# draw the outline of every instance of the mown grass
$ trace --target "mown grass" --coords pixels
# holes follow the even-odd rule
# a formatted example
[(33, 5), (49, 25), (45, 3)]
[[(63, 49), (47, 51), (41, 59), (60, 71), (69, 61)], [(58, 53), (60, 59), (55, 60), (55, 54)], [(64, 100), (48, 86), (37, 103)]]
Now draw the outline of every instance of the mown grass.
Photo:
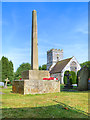
[[(12, 93), (12, 88), (10, 85), (7, 89), (0, 89), (0, 91), (3, 90), (1, 91), (6, 94), (1, 95), (2, 97), (2, 117), (5, 118), (88, 118), (88, 93), (87, 91), (77, 92), (65, 92), (63, 91), (59, 93), (52, 93), (44, 94), (28, 95), (24, 95)], [(63, 86), (62, 87), (63, 89)]]

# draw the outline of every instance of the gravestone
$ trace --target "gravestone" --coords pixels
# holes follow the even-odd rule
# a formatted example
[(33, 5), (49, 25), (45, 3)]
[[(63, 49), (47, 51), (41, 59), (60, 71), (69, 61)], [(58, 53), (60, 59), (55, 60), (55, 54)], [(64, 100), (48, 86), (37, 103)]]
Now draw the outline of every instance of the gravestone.
[(4, 80), (6, 81), (4, 88), (7, 88), (7, 82), (9, 82), (8, 78)]
[(78, 75), (78, 90), (86, 90), (90, 89), (89, 83), (90, 84), (89, 80), (90, 74), (90, 69), (88, 67), (84, 66), (83, 66), (79, 72)]
[(68, 73), (70, 72), (68, 71), (67, 70), (65, 75), (67, 78), (67, 84), (63, 87), (68, 89), (72, 88), (74, 87), (70, 84), (70, 82), (69, 76), (70, 76), (72, 75)]
[(88, 83), (88, 90), (90, 90), (90, 78), (89, 76)]
[(4, 82), (0, 82), (0, 86), (4, 86)]
[(17, 80), (13, 81), (13, 85), (12, 88), (13, 92), (17, 93), (26, 94), (35, 94), (40, 93), (38, 94), (47, 93), (60, 92), (60, 81), (54, 80), (43, 80), (43, 78), (49, 78), (50, 76), (50, 75), (49, 71), (43, 70), (38, 70), (39, 66), (38, 65), (38, 47), (37, 32), (37, 14), (36, 10), (33, 10), (32, 13), (32, 33), (31, 48), (31, 70), (24, 71), (22, 74), (22, 78), (24, 79), (20, 80)]

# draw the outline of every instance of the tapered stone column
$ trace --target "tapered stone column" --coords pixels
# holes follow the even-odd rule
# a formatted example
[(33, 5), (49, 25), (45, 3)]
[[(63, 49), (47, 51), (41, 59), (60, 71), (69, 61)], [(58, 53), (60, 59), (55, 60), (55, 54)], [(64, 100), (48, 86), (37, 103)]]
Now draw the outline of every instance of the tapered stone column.
[(33, 10), (32, 13), (32, 35), (31, 48), (31, 69), (34, 70), (38, 70), (38, 47), (37, 34), (37, 15), (36, 10)]

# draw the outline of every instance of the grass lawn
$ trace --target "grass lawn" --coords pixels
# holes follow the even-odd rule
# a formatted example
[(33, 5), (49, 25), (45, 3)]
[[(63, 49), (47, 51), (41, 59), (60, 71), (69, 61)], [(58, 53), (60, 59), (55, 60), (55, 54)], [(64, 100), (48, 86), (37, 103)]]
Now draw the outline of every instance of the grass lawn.
[[(7, 89), (0, 89), (0, 92), (5, 93), (5, 94), (0, 95), (2, 98), (2, 118), (88, 118), (88, 93), (87, 91), (77, 92), (67, 92), (63, 91), (59, 93), (50, 93), (44, 94), (28, 95), (24, 95), (12, 93), (12, 87), (9, 86)], [(61, 87), (63, 87), (62, 85)]]

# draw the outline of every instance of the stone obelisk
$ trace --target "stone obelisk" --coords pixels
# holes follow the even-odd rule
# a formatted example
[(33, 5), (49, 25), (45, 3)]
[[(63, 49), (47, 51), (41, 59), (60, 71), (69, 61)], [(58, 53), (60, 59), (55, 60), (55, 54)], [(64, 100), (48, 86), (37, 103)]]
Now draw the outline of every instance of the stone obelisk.
[(49, 78), (50, 76), (50, 75), (49, 71), (43, 70), (38, 70), (38, 52), (37, 37), (37, 17), (36, 12), (37, 11), (33, 10), (32, 15), (32, 37), (31, 52), (32, 50), (31, 55), (31, 69), (33, 70), (27, 70), (22, 72), (22, 78), (24, 79), (20, 80), (13, 81), (12, 91), (15, 93), (26, 94), (40, 94), (45, 93), (56, 92), (60, 92), (60, 81), (51, 80), (53, 81), (42, 80), (44, 79), (42, 78)]
[(36, 10), (33, 10), (32, 13), (32, 34), (31, 47), (31, 70), (38, 70), (38, 46), (37, 33), (37, 14)]

